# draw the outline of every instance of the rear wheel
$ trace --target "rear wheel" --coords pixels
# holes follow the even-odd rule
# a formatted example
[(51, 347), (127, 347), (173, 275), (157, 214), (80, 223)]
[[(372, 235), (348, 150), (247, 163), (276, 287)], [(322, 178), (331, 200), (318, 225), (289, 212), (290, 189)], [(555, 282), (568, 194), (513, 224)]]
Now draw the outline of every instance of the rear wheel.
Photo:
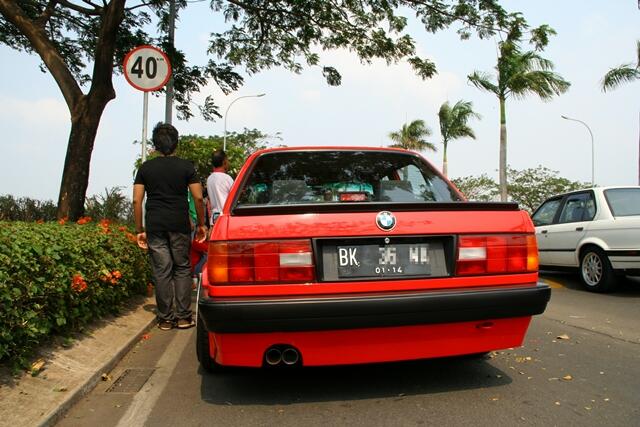
[(203, 322), (199, 319), (197, 323), (196, 340), (196, 351), (198, 360), (203, 370), (209, 373), (219, 373), (224, 370), (224, 367), (215, 362), (215, 360), (211, 358), (210, 354), (209, 333), (204, 329)]
[(587, 290), (601, 293), (613, 291), (616, 284), (616, 277), (608, 259), (605, 254), (600, 248), (594, 247), (588, 247), (581, 253), (580, 272), (581, 278)]

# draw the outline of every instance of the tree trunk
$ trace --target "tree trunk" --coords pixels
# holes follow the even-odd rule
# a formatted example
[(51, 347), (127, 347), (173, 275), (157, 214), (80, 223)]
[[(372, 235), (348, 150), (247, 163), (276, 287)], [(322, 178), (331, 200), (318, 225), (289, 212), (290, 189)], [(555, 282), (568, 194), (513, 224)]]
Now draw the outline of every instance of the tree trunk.
[(58, 202), (57, 218), (65, 218), (74, 221), (84, 214), (84, 205), (89, 177), (91, 156), (101, 116), (107, 103), (111, 99), (99, 99), (95, 96), (85, 96), (78, 104), (72, 116), (72, 124), (68, 142)]
[(447, 141), (443, 141), (443, 147), (444, 145), (443, 152), (443, 165), (442, 172), (445, 177), (448, 177), (448, 170), (447, 151)]
[(505, 98), (501, 97), (499, 98), (500, 106), (500, 144), (499, 167), (499, 183), (500, 197), (502, 202), (506, 202), (508, 198), (507, 189), (507, 140), (506, 117), (506, 110), (505, 106), (506, 102)]
[(88, 184), (91, 156), (98, 127), (101, 117), (108, 102), (116, 97), (112, 81), (114, 55), (117, 32), (124, 17), (124, 10), (125, 0), (113, 0), (104, 6), (95, 52), (91, 87), (87, 95), (83, 95), (79, 101), (70, 107), (72, 127), (69, 138), (58, 202), (57, 218), (66, 217), (70, 220), (74, 221), (84, 214), (84, 203)]
[(61, 4), (57, 1), (50, 1), (45, 12), (39, 17), (34, 18), (27, 14), (19, 2), (12, 0), (0, 0), (0, 14), (28, 39), (34, 51), (38, 54), (58, 85), (70, 111), (72, 126), (69, 138), (59, 197), (57, 214), (58, 218), (66, 217), (70, 220), (75, 220), (83, 214), (91, 158), (94, 142), (101, 116), (108, 102), (116, 96), (112, 82), (114, 55), (118, 29), (124, 18), (126, 0), (117, 0), (103, 1), (101, 6), (88, 2), (93, 8), (75, 5), (72, 9), (91, 16), (100, 16), (100, 26), (94, 51), (91, 87), (88, 94), (83, 94), (78, 83), (66, 64), (57, 44), (50, 40), (46, 28), (47, 21), (56, 7), (71, 7), (71, 4)]

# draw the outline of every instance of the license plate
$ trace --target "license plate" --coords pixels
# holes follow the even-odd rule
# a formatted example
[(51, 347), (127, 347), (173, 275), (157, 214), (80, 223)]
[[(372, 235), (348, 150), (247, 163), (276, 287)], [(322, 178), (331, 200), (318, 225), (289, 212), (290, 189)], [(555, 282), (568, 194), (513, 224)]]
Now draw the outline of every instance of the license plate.
[(431, 276), (431, 263), (428, 243), (403, 243), (401, 244), (375, 245), (351, 245), (337, 246), (337, 257), (338, 277), (343, 278), (370, 277), (417, 276)]

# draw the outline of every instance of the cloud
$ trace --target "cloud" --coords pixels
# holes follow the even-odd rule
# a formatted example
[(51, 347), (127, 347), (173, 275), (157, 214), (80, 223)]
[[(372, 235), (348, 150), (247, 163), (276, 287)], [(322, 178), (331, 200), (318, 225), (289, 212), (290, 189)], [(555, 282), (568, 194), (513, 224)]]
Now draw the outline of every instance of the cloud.
[(0, 114), (7, 119), (8, 123), (17, 121), (30, 124), (36, 121), (40, 123), (49, 125), (53, 124), (56, 125), (69, 122), (69, 112), (67, 106), (63, 101), (52, 98), (45, 98), (32, 100), (13, 98), (4, 96), (0, 96)]

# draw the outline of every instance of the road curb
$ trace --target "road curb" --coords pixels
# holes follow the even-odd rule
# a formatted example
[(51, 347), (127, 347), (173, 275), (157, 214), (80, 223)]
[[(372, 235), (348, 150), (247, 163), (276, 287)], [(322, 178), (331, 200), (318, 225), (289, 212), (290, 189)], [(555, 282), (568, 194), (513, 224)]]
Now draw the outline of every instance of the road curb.
[(70, 391), (70, 395), (41, 422), (38, 426), (45, 427), (52, 426), (62, 418), (71, 407), (72, 407), (81, 399), (94, 389), (97, 384), (102, 380), (102, 374), (110, 372), (135, 345), (139, 342), (143, 335), (157, 323), (157, 319), (154, 317), (146, 323), (126, 342), (124, 346), (120, 347), (110, 360), (105, 363), (96, 370), (93, 375), (89, 377), (85, 383), (81, 384), (74, 389)]
[(55, 347), (41, 349), (40, 352), (46, 361), (45, 369), (36, 377), (25, 373), (11, 385), (0, 387), (0, 426), (28, 425), (41, 426), (52, 426), (62, 418), (75, 404), (89, 393), (100, 382), (103, 373), (109, 373), (120, 361), (140, 340), (144, 334), (156, 324), (155, 309), (155, 297), (145, 297), (134, 301), (126, 313), (112, 318), (99, 320), (69, 348)]

